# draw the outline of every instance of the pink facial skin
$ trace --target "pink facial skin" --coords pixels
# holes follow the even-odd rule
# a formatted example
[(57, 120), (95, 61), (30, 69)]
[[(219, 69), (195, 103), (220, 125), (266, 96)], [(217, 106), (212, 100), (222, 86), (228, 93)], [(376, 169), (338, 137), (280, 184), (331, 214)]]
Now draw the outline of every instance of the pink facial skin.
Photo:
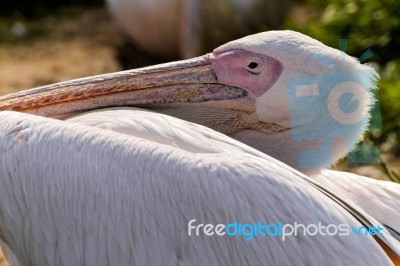
[(255, 97), (259, 97), (271, 88), (274, 83), (276, 82), (283, 70), (283, 66), (281, 62), (269, 56), (242, 50), (232, 50), (220, 53), (213, 53), (210, 58), (219, 83), (231, 86), (239, 87), (246, 90), (250, 94)]

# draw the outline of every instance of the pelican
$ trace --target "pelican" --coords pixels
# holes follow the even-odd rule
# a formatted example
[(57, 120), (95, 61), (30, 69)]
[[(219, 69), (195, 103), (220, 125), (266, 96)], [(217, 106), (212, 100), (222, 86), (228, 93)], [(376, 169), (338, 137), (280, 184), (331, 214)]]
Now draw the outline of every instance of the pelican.
[[(294, 265), (388, 265), (399, 264), (400, 244), (384, 227), (384, 233), (375, 237), (354, 234), (330, 236), (300, 234), (284, 241), (276, 237), (255, 236), (251, 241), (241, 237), (190, 235), (191, 221), (203, 224), (253, 223), (319, 224), (346, 224), (353, 229), (384, 224), (396, 229), (385, 216), (381, 216), (374, 208), (368, 209), (344, 188), (335, 194), (336, 185), (321, 181), (339, 172), (303, 167), (300, 155), (316, 146), (312, 141), (294, 141), (292, 132), (300, 128), (308, 129), (322, 114), (306, 113), (300, 104), (294, 114), (307, 115), (307, 119), (297, 119), (294, 127), (286, 89), (288, 81), (303, 81), (303, 77), (323, 76), (338, 73), (354, 73), (353, 78), (361, 76), (367, 93), (356, 95), (362, 117), (368, 117), (371, 101), (369, 91), (375, 87), (376, 73), (371, 67), (359, 64), (356, 60), (299, 33), (288, 31), (271, 31), (250, 36), (228, 43), (201, 57), (150, 67), (64, 82), (0, 97), (0, 149), (1, 155), (0, 238), (21, 264), (48, 265), (132, 265)], [(319, 161), (326, 164), (343, 157), (359, 139), (366, 127), (366, 118), (354, 127), (341, 129), (350, 137), (346, 146), (334, 141), (333, 153), (320, 153)], [(329, 114), (344, 122), (348, 118), (338, 105), (328, 102)], [(307, 87), (301, 82), (299, 95), (315, 95), (315, 86)], [(328, 123), (315, 131), (334, 131), (333, 124)], [(386, 184), (379, 187), (384, 191), (396, 191), (397, 187)], [(313, 60), (316, 53), (324, 55), (330, 62)], [(386, 202), (369, 202), (378, 208)], [(313, 101), (315, 105), (325, 106), (327, 102)], [(107, 107), (121, 107), (117, 109), (94, 110)], [(134, 109), (127, 106), (134, 106), (153, 110)], [(378, 189), (370, 194), (379, 196)]]
[(281, 26), (287, 13), (293, 4), (293, 0), (272, 0), (268, 1), (256, 0), (228, 0), (210, 1), (188, 0), (106, 0), (107, 8), (117, 26), (131, 39), (146, 51), (162, 58), (189, 58), (200, 55), (202, 51), (213, 48), (225, 42), (260, 30), (260, 25), (264, 27), (277, 28)]

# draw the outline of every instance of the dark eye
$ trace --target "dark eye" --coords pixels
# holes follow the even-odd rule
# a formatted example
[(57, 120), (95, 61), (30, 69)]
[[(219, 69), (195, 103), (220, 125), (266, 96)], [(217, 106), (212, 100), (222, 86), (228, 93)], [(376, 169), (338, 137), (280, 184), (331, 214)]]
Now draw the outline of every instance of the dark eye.
[(260, 63), (259, 63), (255, 61), (251, 61), (247, 64), (246, 68), (250, 73), (255, 74), (260, 74), (263, 70), (262, 64), (261, 66)]
[(258, 63), (254, 62), (250, 62), (248, 65), (249, 70), (250, 69), (254, 69), (258, 67)]

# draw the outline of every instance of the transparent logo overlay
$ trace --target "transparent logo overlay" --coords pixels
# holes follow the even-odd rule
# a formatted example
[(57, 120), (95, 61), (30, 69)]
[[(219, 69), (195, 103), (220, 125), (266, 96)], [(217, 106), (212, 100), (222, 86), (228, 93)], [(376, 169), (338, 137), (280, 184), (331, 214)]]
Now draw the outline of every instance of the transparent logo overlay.
[(242, 224), (237, 221), (227, 224), (207, 224), (197, 223), (196, 219), (192, 219), (188, 223), (187, 231), (189, 236), (212, 236), (243, 237), (247, 242), (257, 237), (277, 237), (284, 241), (288, 238), (301, 235), (306, 236), (313, 236), (317, 235), (324, 236), (333, 236), (337, 235), (342, 236), (346, 236), (353, 234), (360, 236), (368, 236), (383, 235), (383, 227), (379, 225), (369, 227), (362, 226), (357, 228), (353, 228), (347, 224), (329, 224), (325, 225), (320, 222), (316, 224), (307, 224), (307, 225), (295, 222), (292, 224), (285, 224), (279, 220), (277, 223), (264, 223), (260, 221), (254, 224), (246, 223)]
[[(300, 168), (319, 168), (328, 167), (334, 163), (333, 159), (328, 161), (320, 158), (330, 158), (334, 151), (335, 141), (344, 142), (348, 150), (352, 150), (359, 137), (359, 128), (365, 128), (370, 122), (370, 129), (378, 129), (382, 127), (378, 100), (376, 90), (369, 92), (370, 81), (364, 77), (370, 76), (367, 69), (362, 71), (344, 72), (314, 76), (308, 76), (290, 79), (286, 81), (286, 88), (288, 96), (291, 120), (292, 136), (295, 141), (304, 142), (315, 140), (320, 141), (320, 148), (315, 150), (307, 150), (300, 154), (298, 159)], [(355, 147), (348, 157), (348, 163), (374, 163), (379, 161), (379, 149), (364, 143)], [(359, 108), (365, 108), (358, 102), (361, 98), (370, 100), (373, 107), (371, 115), (367, 112), (361, 112)], [(333, 69), (334, 65), (322, 54), (316, 53), (315, 59)], [(341, 50), (343, 61), (345, 60), (345, 53), (348, 41), (343, 39), (338, 42)], [(369, 48), (360, 58), (358, 62), (362, 62), (373, 55)], [(331, 130), (315, 130), (328, 128)], [(316, 104), (321, 102), (326, 104)]]

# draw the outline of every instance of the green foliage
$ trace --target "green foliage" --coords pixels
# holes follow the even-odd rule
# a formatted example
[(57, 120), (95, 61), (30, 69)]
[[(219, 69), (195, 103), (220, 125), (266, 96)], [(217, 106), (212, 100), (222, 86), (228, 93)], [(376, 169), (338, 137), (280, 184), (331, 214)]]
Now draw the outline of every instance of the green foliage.
[(392, 181), (400, 184), (400, 176), (393, 171), (389, 169), (387, 165), (384, 161), (380, 161), (379, 166), (382, 172)]
[(396, 58), (400, 58), (400, 25), (400, 1), (396, 0), (335, 0), (331, 1), (323, 0), (310, 0), (310, 4), (314, 5), (321, 8), (322, 12), (310, 20), (308, 24), (304, 27), (296, 25), (295, 21), (289, 22), (289, 27), (304, 32), (313, 37), (323, 41), (330, 46), (337, 47), (338, 39), (343, 38), (349, 39), (349, 48), (348, 53), (358, 57), (366, 48), (371, 48), (374, 54), (373, 60), (379, 63), (384, 64)]
[[(382, 118), (382, 122), (383, 126), (381, 135), (379, 141), (377, 138), (375, 141), (385, 142), (390, 144), (389, 150), (392, 152), (395, 157), (400, 157), (400, 79), (382, 79), (379, 85), (379, 93), (381, 108)], [(396, 75), (400, 75), (399, 71)]]

